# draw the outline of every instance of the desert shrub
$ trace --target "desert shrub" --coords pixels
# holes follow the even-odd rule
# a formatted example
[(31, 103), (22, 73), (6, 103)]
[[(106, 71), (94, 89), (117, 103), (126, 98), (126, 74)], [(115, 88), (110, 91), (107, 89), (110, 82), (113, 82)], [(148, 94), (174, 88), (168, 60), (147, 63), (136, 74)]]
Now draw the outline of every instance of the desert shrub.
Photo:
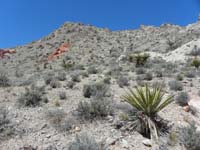
[(67, 62), (64, 60), (63, 59), (61, 66), (66, 70), (72, 69), (74, 65), (74, 63), (72, 62)]
[(183, 79), (183, 75), (181, 74), (177, 74), (176, 78), (178, 81), (182, 81)]
[(123, 88), (125, 86), (129, 86), (129, 79), (126, 77), (122, 76), (121, 75), (117, 81), (117, 82), (119, 86), (119, 87)]
[(191, 63), (191, 66), (193, 66), (197, 68), (199, 68), (200, 64), (200, 59), (196, 58), (194, 58)]
[(156, 81), (152, 82), (152, 87), (154, 88), (158, 87), (162, 87), (163, 89), (166, 88), (166, 85), (164, 81)]
[(187, 77), (190, 78), (194, 78), (196, 75), (196, 71), (192, 69), (188, 70), (183, 74)]
[(170, 62), (167, 62), (163, 63), (161, 67), (164, 68), (164, 71), (166, 75), (170, 75), (175, 73), (176, 72), (178, 67), (177, 64)]
[(87, 70), (89, 74), (97, 74), (98, 73), (98, 69), (94, 66), (90, 66), (90, 68), (89, 66)]
[(27, 88), (25, 89), (25, 93), (22, 94), (17, 100), (19, 106), (22, 107), (20, 106), (26, 107), (26, 106), (30, 107), (34, 107), (37, 106), (41, 104), (41, 102), (47, 102), (47, 101), (44, 96), (45, 92), (44, 87), (37, 87), (32, 85), (31, 88)]
[(150, 56), (151, 55), (149, 55), (145, 53), (144, 54), (138, 53), (139, 54), (130, 55), (129, 58), (130, 63), (131, 62), (135, 62), (136, 66), (136, 67), (143, 66), (147, 61)]
[(188, 93), (186, 92), (182, 92), (178, 93), (178, 94), (175, 98), (176, 103), (180, 105), (181, 106), (183, 106), (188, 105), (189, 97)]
[(62, 100), (66, 99), (66, 92), (62, 91), (60, 91), (59, 94), (59, 98)]
[(93, 96), (94, 98), (94, 96), (99, 97), (106, 97), (109, 91), (109, 85), (102, 82), (96, 82), (98, 83), (89, 84), (85, 84), (83, 87), (83, 93), (84, 97), (89, 98)]
[(142, 86), (142, 87), (146, 85), (144, 84), (148, 83), (145, 81), (145, 75), (143, 73), (142, 75), (138, 75), (136, 78), (136, 81), (137, 85)]
[(50, 73), (46, 75), (44, 79), (46, 85), (49, 85), (54, 78), (54, 74), (52, 73)]
[(73, 72), (75, 73), (71, 74), (71, 80), (75, 82), (80, 82), (81, 81), (80, 76), (81, 75), (77, 72)]
[(170, 89), (176, 91), (182, 91), (183, 89), (183, 87), (182, 83), (176, 80), (171, 80), (173, 81), (169, 81), (168, 86), (169, 84)]
[(144, 77), (146, 78), (144, 79), (149, 81), (153, 79), (153, 76), (151, 72), (147, 72)]
[(110, 84), (111, 83), (110, 79), (111, 81), (111, 77), (105, 77), (103, 80), (104, 83), (106, 84)]
[(15, 130), (11, 122), (11, 121), (8, 116), (8, 112), (7, 109), (6, 109), (2, 107), (0, 107), (0, 141), (2, 141), (8, 139), (13, 135), (15, 134)]
[(75, 70), (85, 70), (85, 69), (84, 65), (80, 64), (76, 64), (73, 68)]
[(197, 130), (197, 128), (194, 122), (191, 122), (193, 123), (189, 123), (191, 124), (187, 127), (182, 128), (181, 133), (180, 131), (181, 136), (180, 134), (180, 139), (182, 143), (185, 147), (188, 150), (199, 150), (200, 148), (200, 134)]
[(59, 88), (61, 85), (59, 81), (55, 78), (53, 78), (50, 83), (50, 86), (53, 88)]
[(143, 68), (141, 67), (136, 69), (136, 74), (145, 74), (146, 72), (147, 71)]
[(61, 81), (65, 81), (66, 79), (66, 73), (64, 72), (62, 72), (57, 75), (57, 79)]
[(167, 43), (169, 47), (168, 50), (174, 50), (178, 48), (180, 45), (181, 47), (181, 43), (179, 42), (178, 41), (176, 38), (174, 39), (167, 39)]
[(119, 76), (121, 71), (122, 71), (123, 68), (120, 66), (115, 64), (115, 65), (112, 64), (109, 68), (109, 70), (104, 74), (109, 75), (114, 77), (118, 77)]
[(196, 45), (191, 52), (190, 51), (189, 55), (194, 56), (200, 56), (200, 48), (196, 48), (198, 47)]
[(24, 75), (22, 71), (18, 69), (16, 69), (15, 74), (16, 77), (19, 78), (23, 76)]
[(73, 81), (68, 81), (66, 85), (67, 87), (71, 89), (75, 86), (75, 82)]
[(94, 137), (90, 136), (89, 135), (84, 133), (83, 135), (83, 133), (78, 136), (76, 136), (76, 139), (72, 142), (69, 144), (69, 148), (67, 149), (72, 150), (106, 150), (106, 149), (103, 143), (97, 143)]
[(79, 112), (79, 116), (83, 119), (88, 120), (93, 120), (97, 118), (98, 119), (105, 117), (112, 114), (112, 110), (111, 101), (105, 98), (101, 98), (101, 99), (94, 97), (93, 96), (92, 100), (88, 101), (79, 102), (77, 110)]
[(6, 87), (10, 86), (10, 81), (6, 73), (2, 72), (0, 72), (0, 87)]
[(163, 97), (165, 94), (161, 87), (156, 87), (152, 90), (151, 91), (147, 83), (145, 87), (136, 87), (135, 90), (129, 89), (129, 90), (126, 94), (122, 96), (122, 99), (129, 103), (133, 108), (134, 109), (136, 109), (136, 113), (134, 113), (134, 119), (133, 123), (135, 128), (139, 127), (142, 134), (147, 137), (152, 138), (152, 136), (156, 136), (156, 138), (158, 138), (162, 123), (161, 124), (161, 119), (158, 119), (158, 114), (156, 114), (168, 105), (173, 101), (171, 96), (165, 98)]
[(59, 131), (67, 131), (71, 130), (74, 124), (75, 124), (75, 120), (74, 119), (69, 117), (70, 118), (66, 118), (67, 114), (61, 109), (57, 108), (52, 108), (54, 109), (48, 109), (46, 112), (46, 117), (49, 122), (53, 127)]
[(89, 77), (89, 75), (87, 71), (83, 71), (79, 74), (83, 77)]
[(163, 72), (160, 68), (160, 70), (155, 70), (154, 72), (156, 77), (163, 77)]

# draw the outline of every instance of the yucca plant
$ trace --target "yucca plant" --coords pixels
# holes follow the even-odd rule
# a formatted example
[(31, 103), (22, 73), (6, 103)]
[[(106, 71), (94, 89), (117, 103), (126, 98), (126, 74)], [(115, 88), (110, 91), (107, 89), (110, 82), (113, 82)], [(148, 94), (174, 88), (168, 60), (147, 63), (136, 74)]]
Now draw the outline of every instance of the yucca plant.
[(156, 114), (168, 105), (173, 101), (173, 96), (165, 97), (165, 93), (162, 89), (162, 86), (157, 86), (153, 88), (153, 90), (152, 91), (146, 83), (145, 87), (137, 87), (133, 90), (129, 88), (125, 95), (122, 96), (122, 99), (129, 103), (129, 104), (133, 106), (134, 109), (136, 109), (137, 113), (135, 113), (133, 125), (133, 128), (137, 128), (139, 124), (142, 134), (150, 138), (154, 135), (155, 135), (157, 140), (159, 135), (159, 130), (162, 126), (160, 120), (158, 120), (158, 115)]
[(139, 54), (136, 54), (132, 56), (134, 61), (135, 61), (136, 65), (136, 67), (141, 66), (143, 66), (146, 62), (150, 56), (148, 56), (150, 55), (145, 53), (143, 54), (137, 53)]

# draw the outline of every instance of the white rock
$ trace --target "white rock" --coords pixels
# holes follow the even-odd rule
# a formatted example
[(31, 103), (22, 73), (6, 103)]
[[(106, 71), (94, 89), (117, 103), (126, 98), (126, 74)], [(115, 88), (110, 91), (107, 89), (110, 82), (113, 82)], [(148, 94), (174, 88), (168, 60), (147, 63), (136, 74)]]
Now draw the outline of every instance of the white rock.
[(152, 145), (152, 143), (150, 139), (146, 139), (141, 142), (146, 146), (151, 147)]
[(121, 143), (123, 148), (127, 148), (128, 150), (129, 146), (129, 145), (127, 141), (123, 139), (122, 139)]

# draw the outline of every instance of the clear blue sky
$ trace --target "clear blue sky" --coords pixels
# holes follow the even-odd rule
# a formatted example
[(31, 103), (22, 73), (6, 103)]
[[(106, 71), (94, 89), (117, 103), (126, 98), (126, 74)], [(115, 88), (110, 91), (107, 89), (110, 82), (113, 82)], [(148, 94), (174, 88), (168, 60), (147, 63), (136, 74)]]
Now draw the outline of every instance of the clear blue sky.
[(113, 30), (131, 29), (138, 28), (142, 24), (149, 25), (153, 25), (157, 26), (163, 23), (171, 23), (180, 25), (184, 25), (195, 22), (200, 12), (200, 0), (0, 0), (0, 47), (9, 47), (13, 46), (20, 45), (36, 40), (50, 33), (64, 23), (65, 21), (80, 22), (87, 24), (91, 24), (100, 27), (107, 27)]

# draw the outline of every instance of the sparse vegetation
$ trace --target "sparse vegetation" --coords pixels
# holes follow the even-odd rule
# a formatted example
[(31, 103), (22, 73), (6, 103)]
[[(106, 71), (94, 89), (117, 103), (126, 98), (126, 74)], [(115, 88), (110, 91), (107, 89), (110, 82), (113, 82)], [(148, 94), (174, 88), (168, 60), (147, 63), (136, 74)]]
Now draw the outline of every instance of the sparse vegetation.
[(195, 56), (200, 56), (200, 48), (199, 48), (195, 45), (193, 49), (192, 50), (189, 55), (193, 56), (197, 57)]
[(183, 106), (188, 105), (189, 97), (188, 93), (186, 92), (182, 92), (178, 93), (178, 94), (175, 98), (176, 103), (180, 105), (181, 106)]
[(6, 73), (2, 72), (0, 72), (0, 87), (6, 87), (10, 86), (10, 81)]
[(181, 136), (180, 134), (180, 139), (182, 143), (185, 147), (188, 150), (199, 150), (200, 148), (200, 134), (197, 130), (197, 128), (194, 122), (191, 122), (193, 123), (189, 123), (191, 124), (187, 127), (182, 128), (181, 133), (180, 131)]
[(68, 81), (66, 85), (67, 87), (71, 89), (75, 86), (75, 82), (73, 81)]
[(54, 108), (52, 109), (48, 109), (46, 113), (46, 117), (47, 119), (53, 127), (59, 131), (64, 132), (62, 131), (67, 131), (71, 130), (74, 124), (75, 124), (75, 120), (74, 119), (69, 117), (69, 118), (66, 117), (67, 115), (62, 109), (58, 108)]
[(106, 150), (105, 145), (104, 147), (104, 143), (97, 143), (94, 137), (88, 135), (88, 134), (83, 133), (79, 135), (78, 135), (74, 141), (69, 144), (69, 150)]
[(109, 91), (109, 86), (106, 84), (102, 82), (96, 82), (98, 83), (88, 84), (84, 85), (83, 88), (83, 93), (84, 97), (89, 98), (93, 96), (94, 97), (106, 97)]
[(64, 81), (66, 80), (66, 73), (64, 72), (60, 72), (62, 73), (59, 73), (57, 77), (59, 79), (57, 80)]
[(98, 73), (98, 69), (94, 66), (90, 66), (87, 70), (89, 74), (97, 74)]
[(45, 76), (44, 80), (47, 86), (48, 85), (49, 85), (54, 78), (54, 74), (50, 73)]
[(182, 91), (183, 89), (183, 87), (182, 83), (176, 80), (171, 80), (173, 81), (169, 81), (168, 86), (169, 84), (170, 89), (176, 91)]
[(50, 85), (52, 88), (59, 88), (61, 85), (59, 81), (55, 78), (51, 80)]
[(60, 91), (59, 94), (60, 99), (62, 100), (66, 99), (66, 92), (62, 91)]
[(106, 117), (107, 115), (111, 115), (113, 111), (112, 108), (111, 101), (105, 98), (100, 98), (100, 99), (96, 97), (94, 97), (89, 101), (83, 101), (79, 102), (79, 104), (77, 110), (79, 112), (79, 116), (83, 119), (89, 120), (93, 120), (97, 118), (98, 119)]
[(147, 71), (143, 68), (141, 67), (136, 69), (136, 74), (145, 74), (146, 72)]
[(117, 82), (119, 86), (119, 87), (123, 88), (125, 86), (129, 86), (129, 79), (126, 77), (122, 76), (121, 75), (117, 81)]
[(156, 114), (168, 105), (173, 101), (172, 96), (171, 96), (164, 98), (163, 97), (165, 94), (161, 87), (156, 87), (152, 90), (150, 90), (148, 85), (146, 83), (146, 86), (144, 88), (140, 87), (136, 87), (135, 91), (131, 89), (124, 95), (123, 94), (122, 99), (129, 103), (131, 106), (137, 110), (137, 114), (136, 112), (134, 118), (134, 125), (135, 127), (140, 126), (141, 130), (141, 133), (146, 136), (151, 138), (154, 136), (158, 139), (161, 122), (160, 123), (157, 119), (158, 115)]
[(8, 116), (8, 111), (5, 107), (4, 109), (1, 105), (0, 110), (0, 141), (6, 140), (10, 138), (11, 137), (15, 134), (15, 130), (12, 124), (11, 123), (11, 122)]
[(80, 76), (81, 75), (77, 72), (73, 72), (75, 73), (71, 74), (71, 80), (74, 82), (80, 82), (81, 81)]
[(183, 79), (183, 75), (181, 74), (177, 74), (176, 78), (178, 81), (182, 81)]
[(19, 97), (17, 101), (19, 106), (22, 107), (33, 107), (37, 106), (41, 104), (41, 102), (46, 102), (46, 100), (44, 96), (45, 92), (44, 87), (37, 87), (33, 85), (32, 84), (31, 88), (27, 88), (25, 89), (25, 93), (24, 93)]

